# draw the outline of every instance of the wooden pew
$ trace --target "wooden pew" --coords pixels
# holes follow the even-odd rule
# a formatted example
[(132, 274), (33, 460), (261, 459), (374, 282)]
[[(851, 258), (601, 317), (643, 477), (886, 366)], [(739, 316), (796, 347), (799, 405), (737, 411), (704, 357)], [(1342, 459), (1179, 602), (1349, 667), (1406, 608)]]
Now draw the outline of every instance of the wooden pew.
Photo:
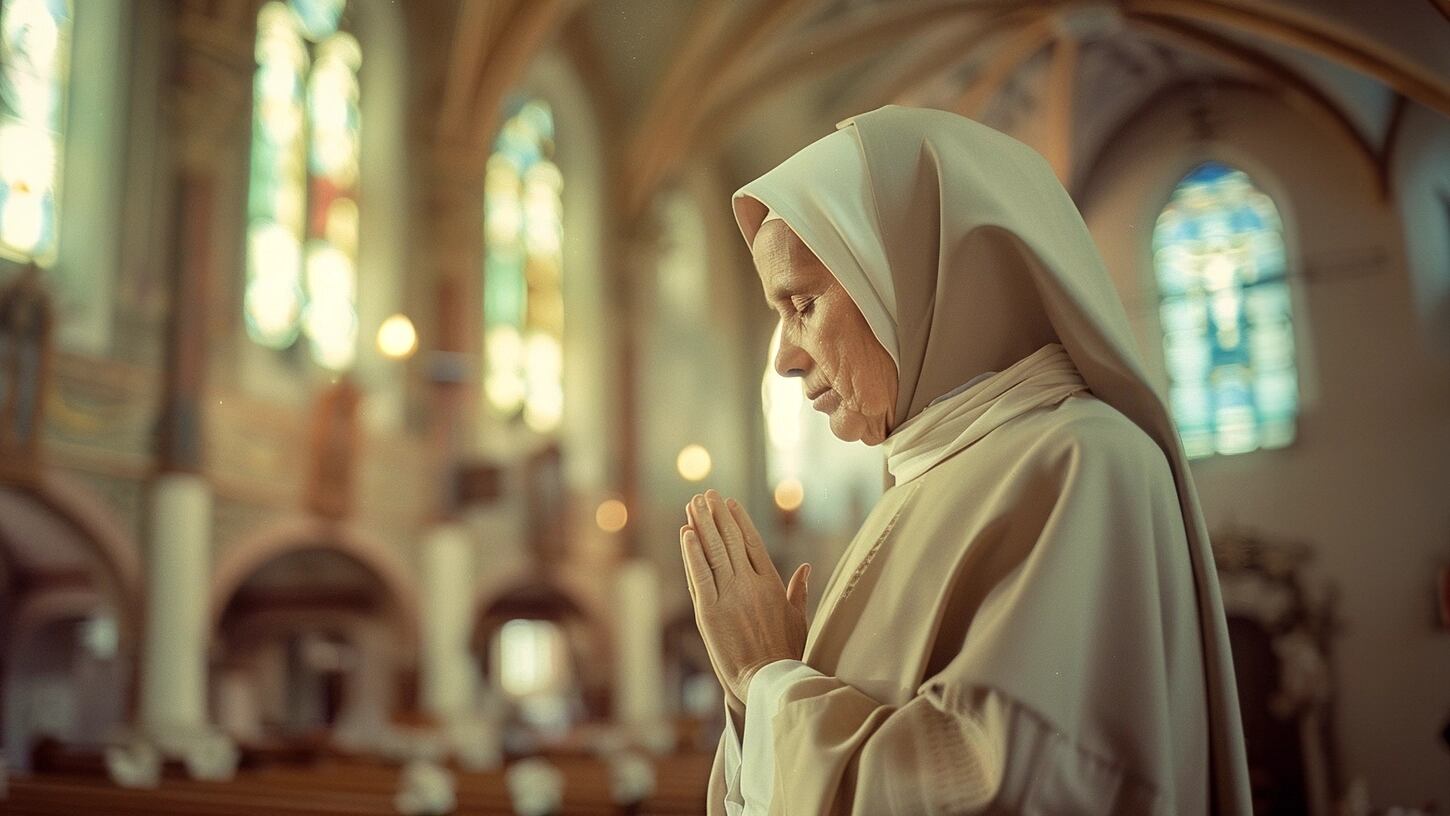
[[(169, 773), (155, 790), (129, 790), (115, 787), (100, 774), (51, 772), (12, 779), (10, 799), (0, 801), (0, 814), (23, 816), (243, 816), (254, 813), (269, 816), (391, 816), (401, 771), (397, 766), (355, 758), (327, 758), (304, 764), (263, 764), (242, 770), (229, 782), (203, 782)], [(659, 816), (681, 816), (701, 813), (710, 760), (709, 756), (687, 754), (656, 759), (657, 789), (637, 813)], [(588, 754), (557, 753), (546, 757), (566, 775), (564, 813), (582, 816), (616, 816), (621, 812), (610, 800), (608, 766)], [(455, 772), (458, 816), (487, 816), (513, 813), (504, 772)], [(77, 764), (94, 771), (95, 764)]]

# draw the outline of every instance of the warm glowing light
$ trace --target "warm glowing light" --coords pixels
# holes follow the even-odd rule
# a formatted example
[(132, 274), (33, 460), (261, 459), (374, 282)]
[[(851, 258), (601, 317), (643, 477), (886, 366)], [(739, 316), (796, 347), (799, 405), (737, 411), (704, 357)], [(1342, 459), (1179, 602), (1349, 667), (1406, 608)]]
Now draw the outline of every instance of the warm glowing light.
[(600, 503), (596, 510), (595, 519), (600, 529), (610, 533), (618, 532), (624, 528), (628, 521), (628, 511), (626, 505), (618, 499), (608, 499)]
[(397, 360), (406, 359), (414, 354), (418, 346), (418, 337), (412, 321), (404, 314), (395, 314), (384, 321), (378, 330), (377, 343), (380, 352), (386, 357)]
[(698, 482), (706, 478), (712, 469), (712, 462), (710, 454), (703, 446), (696, 444), (690, 444), (683, 448), (677, 456), (677, 470), (685, 480)]
[(788, 478), (778, 483), (774, 491), (774, 499), (777, 507), (783, 511), (790, 512), (796, 510), (802, 505), (804, 497), (804, 489), (800, 481), (794, 478)]

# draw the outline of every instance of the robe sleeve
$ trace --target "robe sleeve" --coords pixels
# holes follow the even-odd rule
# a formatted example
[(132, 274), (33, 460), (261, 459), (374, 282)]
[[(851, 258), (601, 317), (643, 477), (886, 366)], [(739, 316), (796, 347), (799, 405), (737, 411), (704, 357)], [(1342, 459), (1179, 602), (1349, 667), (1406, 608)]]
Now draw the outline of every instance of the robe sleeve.
[(726, 816), (761, 816), (769, 806), (773, 768), (773, 735), (770, 729), (770, 720), (776, 711), (784, 689), (798, 680), (822, 675), (802, 662), (795, 660), (779, 660), (760, 669), (750, 683), (746, 710), (742, 727), (740, 714), (726, 706), (725, 732), (722, 736), (724, 794), (723, 803)]
[[(771, 726), (772, 735), (810, 733), (810, 740), (775, 740), (769, 806), (756, 810), (747, 787), (744, 816), (796, 813), (807, 801), (822, 814), (882, 814), (1149, 814), (1159, 810), (1155, 793), (1115, 760), (1089, 752), (1006, 695), (990, 690), (979, 691), (962, 711), (947, 712), (925, 693), (899, 707), (884, 705), (836, 678), (819, 675), (795, 682), (783, 690)], [(749, 769), (754, 759), (746, 755), (743, 765)]]

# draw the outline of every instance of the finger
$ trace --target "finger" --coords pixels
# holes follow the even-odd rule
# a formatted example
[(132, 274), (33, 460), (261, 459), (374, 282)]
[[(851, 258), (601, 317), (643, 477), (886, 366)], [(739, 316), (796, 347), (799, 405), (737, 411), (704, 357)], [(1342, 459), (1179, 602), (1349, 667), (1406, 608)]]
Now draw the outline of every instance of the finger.
[(804, 615), (806, 610), (806, 605), (808, 597), (808, 581), (811, 570), (811, 565), (807, 563), (800, 566), (792, 575), (786, 592), (788, 601)]
[(734, 570), (738, 573), (753, 571), (753, 565), (746, 552), (744, 535), (727, 506), (722, 495), (714, 489), (706, 490), (705, 497), (711, 518), (724, 543), (727, 556)]
[(764, 543), (763, 539), (753, 523), (753, 521), (744, 508), (738, 501), (731, 499), (731, 508), (748, 542), (764, 549)]
[(778, 578), (778, 572), (764, 545), (763, 541), (744, 507), (736, 500), (732, 498), (726, 502), (729, 513), (742, 532), (745, 542), (745, 549), (751, 565), (759, 575), (774, 575)]
[(717, 592), (713, 573), (702, 549), (699, 538), (694, 530), (686, 530), (682, 538), (682, 545), (686, 567), (697, 603), (712, 604), (716, 600)]
[(687, 554), (687, 550), (685, 544), (685, 534), (690, 529), (687, 525), (681, 527), (679, 531), (682, 566), (685, 566), (687, 580), (686, 582), (690, 597), (693, 605), (696, 601), (696, 596), (694, 586), (694, 582), (689, 573)]
[(693, 530), (702, 546), (706, 560), (711, 570), (721, 578), (728, 578), (734, 574), (724, 542), (715, 526), (705, 499), (703, 495), (696, 495), (688, 507)]

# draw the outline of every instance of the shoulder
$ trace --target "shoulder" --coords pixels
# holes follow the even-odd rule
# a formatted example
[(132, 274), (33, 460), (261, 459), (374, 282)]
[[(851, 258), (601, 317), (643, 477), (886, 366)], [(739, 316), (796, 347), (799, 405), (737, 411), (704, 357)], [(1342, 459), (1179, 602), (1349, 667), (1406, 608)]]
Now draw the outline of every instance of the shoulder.
[(1091, 395), (1077, 395), (1063, 402), (1052, 411), (1044, 412), (1037, 417), (1036, 443), (1048, 450), (1067, 450), (1099, 460), (1132, 463), (1159, 462), (1166, 464), (1166, 458), (1160, 446), (1138, 425), (1114, 407)]
[(1015, 474), (1035, 479), (1051, 473), (1054, 481), (1070, 481), (1087, 476), (1094, 478), (1109, 477), (1116, 483), (1173, 480), (1167, 458), (1156, 441), (1124, 414), (1091, 394), (1078, 394), (1050, 409), (1031, 412), (1004, 426), (983, 441), (996, 449), (992, 458)]
[(975, 444), (954, 455), (921, 477), (924, 486), (950, 491), (956, 489), (1030, 491), (1039, 495), (1069, 491), (1075, 484), (1104, 482), (1115, 487), (1145, 487), (1155, 494), (1162, 490), (1173, 493), (1175, 480), (1166, 456), (1157, 442), (1127, 416), (1091, 394), (1078, 394), (1051, 408), (1032, 411), (1005, 423)]

